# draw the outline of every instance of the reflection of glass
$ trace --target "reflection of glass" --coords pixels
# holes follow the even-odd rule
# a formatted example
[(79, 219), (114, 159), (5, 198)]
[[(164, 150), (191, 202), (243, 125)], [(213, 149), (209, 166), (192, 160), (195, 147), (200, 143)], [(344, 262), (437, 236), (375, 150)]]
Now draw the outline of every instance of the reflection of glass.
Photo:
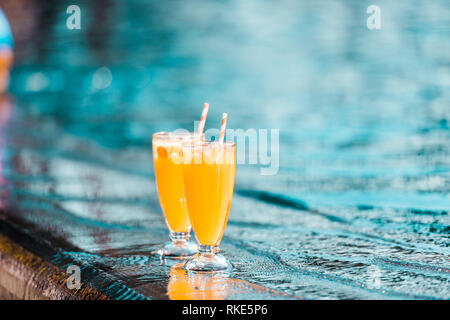
[(299, 297), (288, 296), (287, 294), (250, 283), (244, 280), (229, 278), (226, 272), (189, 272), (183, 269), (183, 263), (177, 263), (171, 267), (169, 277), (167, 288), (167, 294), (170, 299), (175, 300), (213, 300), (236, 299), (242, 299), (243, 296), (247, 299), (255, 299), (259, 300), (270, 299), (299, 298)]
[(212, 271), (229, 269), (231, 266), (224, 256), (218, 254), (220, 241), (223, 235), (228, 218), (233, 192), (235, 169), (235, 143), (229, 142), (220, 143), (213, 141), (204, 141), (199, 143), (192, 142), (184, 143), (183, 148), (183, 173), (186, 202), (190, 220), (197, 240), (199, 244), (199, 253), (186, 262), (184, 269), (195, 271)]
[(171, 300), (222, 300), (228, 297), (228, 288), (230, 279), (226, 277), (217, 274), (201, 273), (191, 273), (187, 274), (186, 271), (181, 269), (182, 263), (181, 263), (171, 267), (169, 281), (167, 289), (167, 294)]
[(190, 256), (197, 252), (195, 245), (189, 241), (191, 228), (185, 201), (181, 160), (182, 152), (182, 142), (189, 141), (200, 141), (201, 136), (187, 132), (175, 133), (160, 132), (153, 134), (152, 142), (153, 150), (154, 168), (157, 190), (160, 203), (170, 234), (171, 242), (166, 244), (163, 248), (157, 251), (158, 254), (168, 257), (179, 258)]

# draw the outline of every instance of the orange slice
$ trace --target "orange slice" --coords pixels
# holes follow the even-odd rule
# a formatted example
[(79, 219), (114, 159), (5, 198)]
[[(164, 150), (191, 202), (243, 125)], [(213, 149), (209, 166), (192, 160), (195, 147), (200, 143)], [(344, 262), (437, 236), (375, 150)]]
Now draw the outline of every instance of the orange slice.
[(166, 158), (168, 157), (168, 153), (166, 149), (164, 147), (160, 146), (158, 148), (157, 146), (157, 151), (158, 157)]

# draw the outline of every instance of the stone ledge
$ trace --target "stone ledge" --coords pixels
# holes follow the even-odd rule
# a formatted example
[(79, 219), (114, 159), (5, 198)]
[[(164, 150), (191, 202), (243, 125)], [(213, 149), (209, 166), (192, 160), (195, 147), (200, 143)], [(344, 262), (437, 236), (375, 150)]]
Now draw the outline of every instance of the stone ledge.
[(1, 235), (0, 236), (0, 297), (7, 299), (27, 299), (36, 300), (51, 299), (58, 300), (89, 299), (104, 300), (109, 298), (107, 296), (84, 284), (77, 290), (71, 290), (67, 288), (66, 283), (68, 278), (67, 274), (61, 271), (54, 265), (34, 255), (6, 237)]

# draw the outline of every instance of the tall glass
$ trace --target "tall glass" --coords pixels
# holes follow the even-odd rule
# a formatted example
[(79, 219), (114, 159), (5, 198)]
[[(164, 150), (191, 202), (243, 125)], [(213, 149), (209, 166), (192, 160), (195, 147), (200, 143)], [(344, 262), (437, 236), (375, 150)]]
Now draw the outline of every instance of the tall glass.
[(184, 269), (190, 271), (210, 271), (229, 270), (231, 266), (224, 256), (219, 254), (219, 245), (223, 235), (228, 218), (233, 192), (235, 172), (235, 158), (236, 146), (234, 142), (225, 142), (221, 144), (216, 141), (184, 142), (183, 149), (183, 174), (186, 202), (189, 216), (199, 247), (199, 252), (185, 263)]
[(187, 132), (158, 132), (153, 135), (152, 143), (155, 177), (159, 201), (169, 230), (169, 234), (171, 241), (167, 243), (160, 249), (156, 253), (162, 256), (172, 258), (185, 258), (191, 256), (197, 252), (196, 244), (189, 242), (191, 226), (188, 215), (184, 194), (184, 190), (182, 168), (182, 143), (188, 141), (201, 141), (203, 136)]

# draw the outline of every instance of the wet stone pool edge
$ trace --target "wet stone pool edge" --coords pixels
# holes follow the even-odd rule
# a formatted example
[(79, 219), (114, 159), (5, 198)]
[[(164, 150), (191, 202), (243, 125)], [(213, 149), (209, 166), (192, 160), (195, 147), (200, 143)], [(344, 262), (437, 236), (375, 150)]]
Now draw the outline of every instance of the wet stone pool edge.
[[(69, 249), (75, 251), (81, 251), (60, 239), (55, 238), (48, 234), (45, 240), (62, 246), (57, 249), (30, 235), (30, 231), (37, 233), (34, 226), (30, 224), (10, 216), (6, 217), (5, 212), (0, 211), (0, 274), (5, 275), (2, 279), (6, 279), (8, 273), (12, 286), (6, 289), (16, 291), (11, 293), (14, 298), (23, 299), (86, 299), (90, 300), (125, 299), (143, 300), (152, 298), (141, 294), (124, 285), (105, 272), (89, 265), (80, 266), (83, 274), (80, 289), (68, 289), (67, 282), (69, 275), (63, 271), (69, 266), (79, 262), (62, 253), (61, 249)], [(157, 291), (154, 296), (158, 296)], [(158, 298), (162, 298), (161, 293)]]

